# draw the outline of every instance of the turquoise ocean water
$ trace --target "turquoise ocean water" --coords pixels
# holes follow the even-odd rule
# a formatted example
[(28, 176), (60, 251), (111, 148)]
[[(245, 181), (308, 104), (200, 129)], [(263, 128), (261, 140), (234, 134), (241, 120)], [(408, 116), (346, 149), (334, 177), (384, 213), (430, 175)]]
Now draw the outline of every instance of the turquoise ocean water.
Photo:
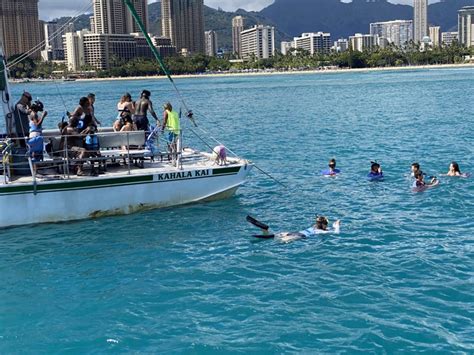
[[(0, 231), (0, 353), (167, 352), (177, 353), (270, 352), (339, 353), (474, 352), (474, 178), (460, 179), (441, 177), (441, 186), (423, 193), (412, 193), (408, 176), (411, 162), (419, 161), (426, 173), (436, 175), (446, 172), (450, 161), (457, 160), (463, 171), (474, 172), (473, 151), (474, 69), (427, 70), (303, 75), (181, 79), (176, 80), (202, 128), (287, 185), (286, 189), (255, 171), (233, 199), (86, 221), (15, 228)], [(166, 80), (47, 83), (12, 85), (16, 98), (24, 88), (42, 100), (50, 113), (47, 126), (53, 127), (64, 111), (62, 99), (71, 112), (80, 96), (92, 91), (97, 94), (96, 113), (103, 122), (111, 124), (119, 96), (129, 90), (135, 98), (144, 87), (150, 89), (156, 106), (168, 100), (178, 103)], [(284, 244), (273, 241), (256, 241), (249, 236), (257, 230), (244, 221), (249, 213), (270, 224), (274, 230), (298, 230), (310, 226), (316, 213), (342, 220), (342, 233)], [(371, 159), (380, 161), (387, 177), (383, 183), (371, 183), (365, 180)], [(336, 179), (322, 178), (319, 173), (333, 156), (344, 173)]]

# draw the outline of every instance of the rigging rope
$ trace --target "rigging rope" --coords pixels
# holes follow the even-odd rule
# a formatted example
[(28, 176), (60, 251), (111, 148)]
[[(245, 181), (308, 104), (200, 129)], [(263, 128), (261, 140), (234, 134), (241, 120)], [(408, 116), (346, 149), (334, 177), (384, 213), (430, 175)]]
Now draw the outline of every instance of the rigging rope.
[[(289, 188), (285, 184), (278, 179), (273, 176), (262, 168), (258, 166), (255, 162), (251, 162), (251, 163), (257, 170), (277, 183), (285, 188)], [(224, 145), (228, 151), (234, 155), (234, 156), (238, 157), (240, 156), (230, 149), (224, 144), (219, 141), (215, 138), (207, 131), (202, 128), (202, 126), (198, 126), (197, 128), (201, 130), (203, 133), (207, 135), (213, 140), (220, 145)], [(201, 140), (212, 152), (214, 148), (192, 128), (187, 128), (200, 140)]]

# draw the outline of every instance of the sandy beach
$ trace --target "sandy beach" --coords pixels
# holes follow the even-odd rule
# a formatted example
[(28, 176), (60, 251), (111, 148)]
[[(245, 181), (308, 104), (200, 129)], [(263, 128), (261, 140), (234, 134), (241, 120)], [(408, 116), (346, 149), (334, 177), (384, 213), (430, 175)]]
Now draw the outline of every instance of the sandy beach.
[[(268, 70), (253, 70), (238, 72), (219, 72), (196, 74), (172, 75), (173, 79), (203, 78), (218, 77), (231, 77), (235, 76), (239, 77), (252, 76), (290, 75), (307, 74), (328, 74), (354, 72), (366, 72), (389, 71), (403, 71), (427, 69), (474, 68), (474, 63), (466, 63), (464, 64), (446, 64), (434, 65), (414, 66), (392, 67), (362, 68), (331, 68), (304, 70), (290, 70), (286, 71)], [(41, 79), (11, 80), (11, 84), (28, 82), (31, 83), (39, 82), (62, 81), (78, 81), (82, 82), (95, 81), (112, 81), (135, 80), (158, 80), (167, 79), (166, 75), (157, 75), (153, 76), (114, 77), (102, 78), (79, 78), (71, 80), (57, 79)]]
[[(451, 64), (435, 65), (415, 66), (393, 67), (363, 68), (359, 68), (351, 69), (347, 68), (333, 69), (307, 70), (298, 70), (284, 71), (268, 70), (241, 72), (233, 72), (211, 73), (177, 75), (172, 75), (172, 77), (176, 79), (220, 77), (245, 76), (258, 76), (281, 75), (312, 74), (329, 74), (349, 72), (366, 72), (389, 71), (402, 71), (409, 70), (432, 69), (469, 68), (474, 68), (474, 63), (468, 63), (464, 64)], [(77, 79), (77, 81), (103, 81), (126, 80), (152, 80), (167, 79), (166, 75), (157, 75), (155, 76), (120, 77), (102, 78), (85, 78)]]

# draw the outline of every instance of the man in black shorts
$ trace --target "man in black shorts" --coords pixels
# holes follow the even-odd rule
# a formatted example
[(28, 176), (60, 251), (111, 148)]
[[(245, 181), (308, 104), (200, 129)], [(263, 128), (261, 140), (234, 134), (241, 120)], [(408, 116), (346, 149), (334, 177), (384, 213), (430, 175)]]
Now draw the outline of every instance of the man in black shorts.
[(140, 99), (136, 101), (135, 106), (135, 113), (133, 117), (133, 120), (136, 125), (138, 130), (149, 131), (149, 121), (147, 117), (148, 110), (155, 120), (159, 126), (160, 122), (153, 108), (151, 100), (149, 99), (151, 95), (150, 91), (146, 90), (143, 90)]

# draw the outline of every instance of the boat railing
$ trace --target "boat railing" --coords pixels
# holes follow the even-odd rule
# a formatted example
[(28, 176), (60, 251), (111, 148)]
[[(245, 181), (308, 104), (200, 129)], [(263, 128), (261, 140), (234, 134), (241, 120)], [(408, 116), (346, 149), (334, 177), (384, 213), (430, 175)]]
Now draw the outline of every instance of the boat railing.
[[(97, 137), (97, 148), (90, 149), (90, 145), (85, 144), (86, 134), (68, 134), (62, 135), (56, 130), (47, 130), (43, 136), (44, 142), (42, 154), (34, 160), (28, 148), (28, 138), (11, 138), (2, 151), (2, 163), (4, 183), (10, 183), (12, 175), (31, 175), (35, 183), (37, 176), (37, 170), (46, 168), (54, 170), (65, 179), (70, 179), (72, 174), (72, 168), (89, 163), (93, 169), (96, 164), (105, 168), (108, 163), (123, 160), (127, 169), (127, 173), (131, 174), (133, 163), (143, 168), (145, 160), (156, 161), (158, 159), (162, 162), (167, 160), (174, 166), (182, 169), (182, 131), (177, 137), (173, 145), (159, 135), (152, 136), (143, 131), (115, 132), (98, 132), (90, 135)], [(158, 148), (162, 144), (161, 140), (167, 141), (167, 151), (164, 152)]]

